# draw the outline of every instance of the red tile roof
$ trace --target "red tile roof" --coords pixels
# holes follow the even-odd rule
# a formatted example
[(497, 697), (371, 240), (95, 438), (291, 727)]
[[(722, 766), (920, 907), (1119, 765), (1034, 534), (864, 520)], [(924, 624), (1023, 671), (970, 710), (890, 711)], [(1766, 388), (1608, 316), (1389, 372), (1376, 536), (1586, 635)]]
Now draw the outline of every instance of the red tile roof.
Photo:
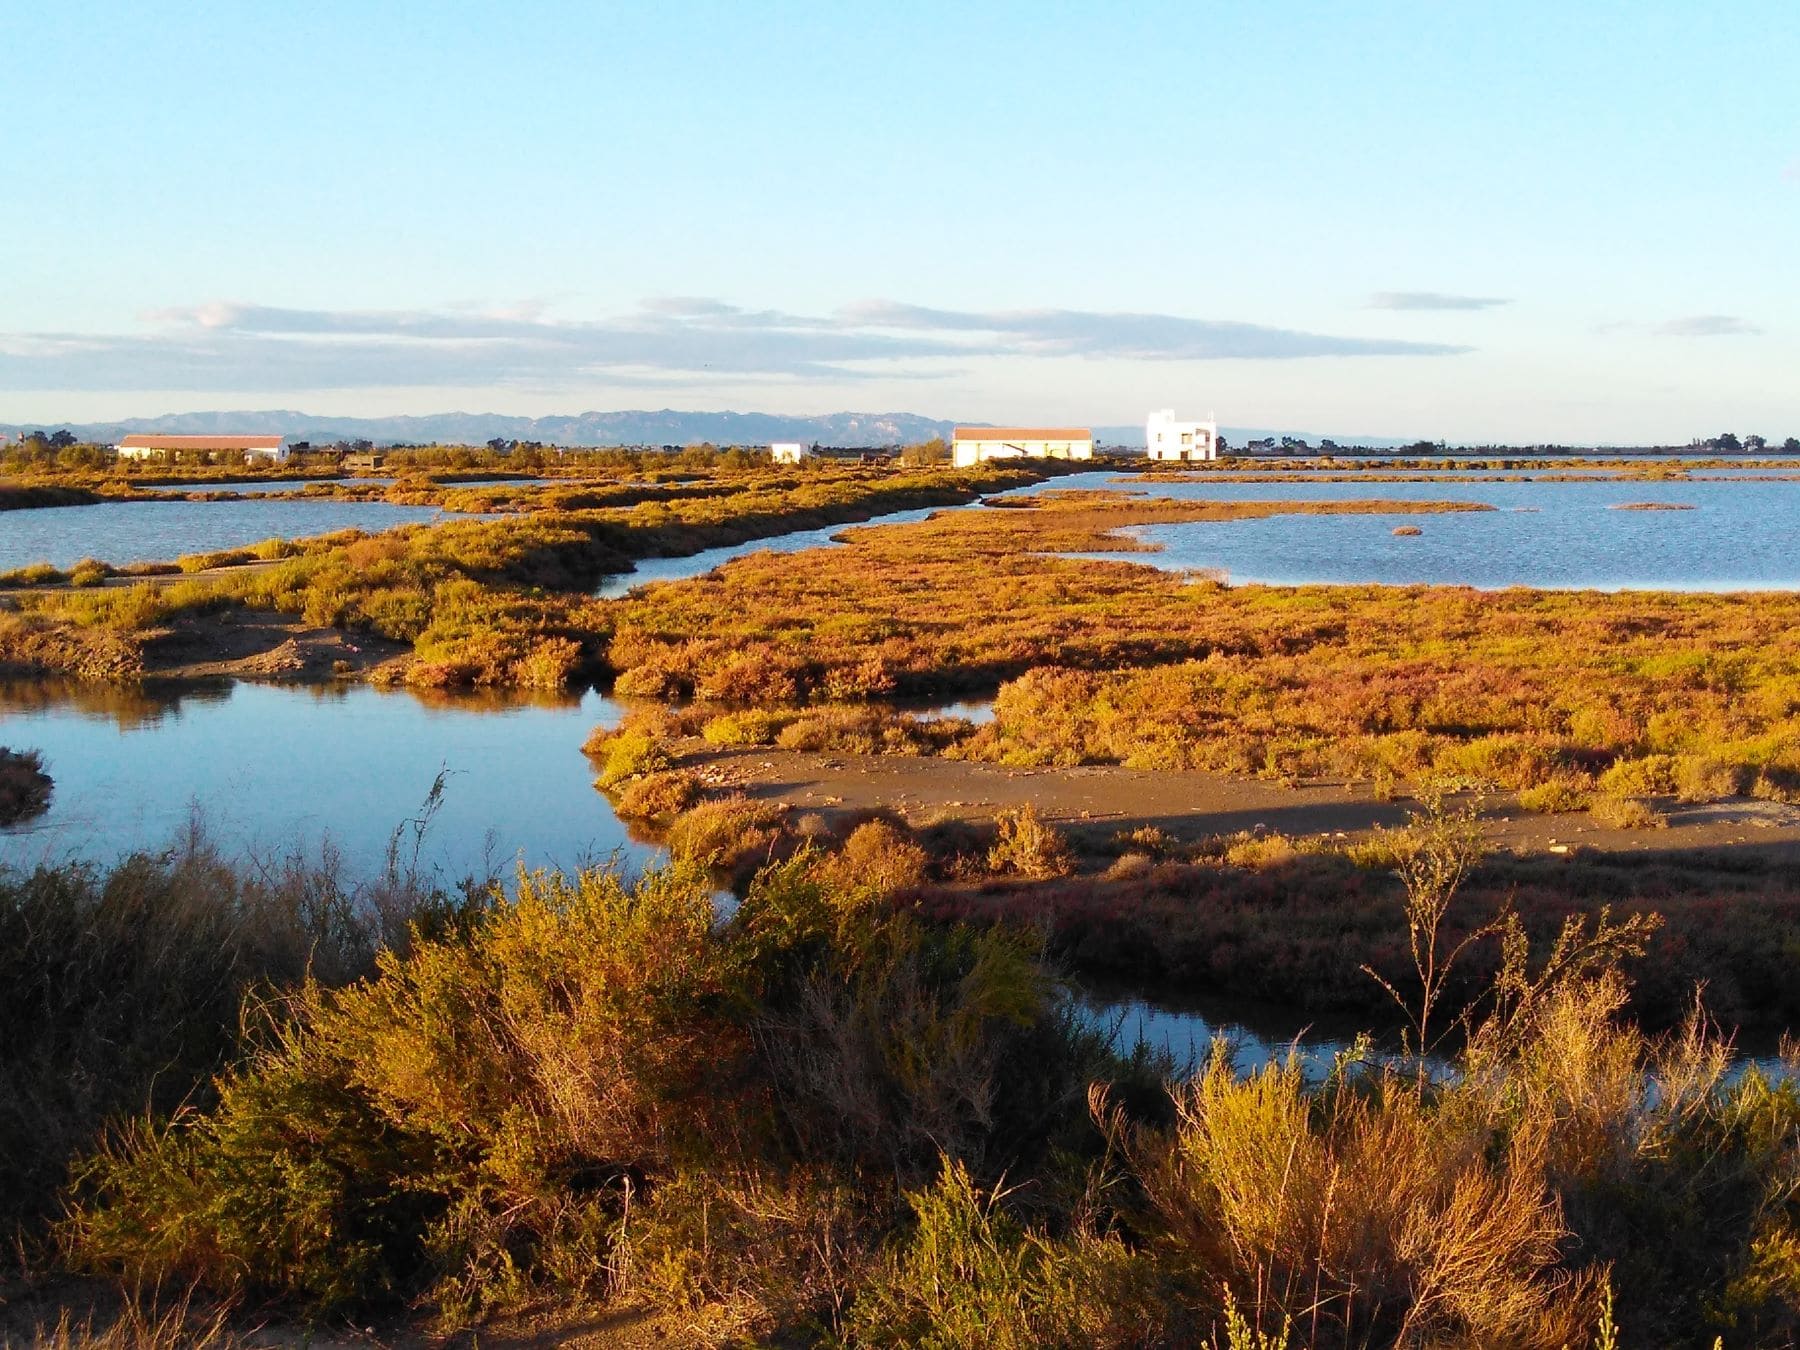
[(953, 434), (953, 440), (1002, 441), (1080, 441), (1093, 439), (1091, 430), (1086, 428), (961, 427), (956, 427)]
[(206, 436), (196, 435), (128, 434), (117, 443), (120, 448), (218, 451), (280, 448), (286, 437), (275, 435)]

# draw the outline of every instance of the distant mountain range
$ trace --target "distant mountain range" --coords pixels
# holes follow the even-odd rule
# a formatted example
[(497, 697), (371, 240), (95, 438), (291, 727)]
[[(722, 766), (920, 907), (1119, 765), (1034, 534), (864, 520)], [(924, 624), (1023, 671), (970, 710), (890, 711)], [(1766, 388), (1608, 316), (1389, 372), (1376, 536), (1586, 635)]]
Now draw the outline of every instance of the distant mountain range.
[[(288, 410), (243, 412), (205, 411), (87, 424), (0, 424), (0, 430), (10, 434), (65, 425), (82, 440), (109, 443), (128, 433), (282, 435), (296, 441), (367, 440), (377, 444), (481, 444), (496, 438), (566, 446), (649, 446), (698, 444), (761, 445), (777, 440), (865, 448), (915, 443), (937, 437), (949, 438), (957, 422), (908, 413), (838, 413), (808, 417), (729, 412), (664, 411), (624, 411), (533, 417), (453, 412), (437, 414), (367, 418), (323, 416)], [(1144, 426), (1095, 426), (1096, 437), (1106, 445), (1143, 446)], [(1241, 447), (1249, 439), (1295, 433), (1229, 427), (1222, 429), (1230, 444)], [(1338, 437), (1343, 444), (1386, 447), (1405, 443), (1388, 439)], [(1316, 445), (1318, 436), (1304, 436)]]
[[(810, 417), (735, 412), (625, 411), (530, 417), (458, 412), (370, 418), (324, 416), (288, 410), (245, 412), (195, 412), (68, 426), (82, 440), (108, 442), (128, 433), (191, 434), (267, 434), (314, 442), (365, 439), (378, 444), (429, 443), (479, 445), (496, 438), (565, 446), (682, 445), (702, 443), (752, 445), (788, 440), (848, 447), (870, 447), (912, 443), (950, 434), (957, 423), (905, 413), (871, 414), (849, 412)], [(36, 429), (36, 423), (0, 428), (12, 432)]]

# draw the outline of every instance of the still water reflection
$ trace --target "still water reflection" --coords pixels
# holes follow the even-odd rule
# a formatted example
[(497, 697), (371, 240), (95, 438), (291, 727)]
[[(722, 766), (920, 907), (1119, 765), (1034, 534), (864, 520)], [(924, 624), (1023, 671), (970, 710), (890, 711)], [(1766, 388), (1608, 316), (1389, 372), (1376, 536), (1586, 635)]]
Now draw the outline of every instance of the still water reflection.
[(374, 531), (447, 518), (439, 508), (320, 498), (275, 500), (249, 496), (226, 501), (194, 502), (185, 500), (120, 502), (5, 512), (0, 518), (0, 573), (44, 561), (62, 569), (90, 556), (120, 567), (133, 562), (170, 561), (182, 555), (245, 547), (269, 538), (298, 539), (351, 528)]
[(420, 696), (362, 686), (311, 688), (240, 683), (161, 696), (117, 689), (59, 690), (42, 685), (0, 686), (0, 743), (41, 750), (56, 786), (49, 813), (0, 834), (0, 863), (24, 865), (76, 856), (106, 861), (130, 850), (165, 848), (198, 808), (217, 841), (230, 853), (313, 852), (327, 839), (355, 875), (375, 872), (396, 829), (418, 816), (440, 770), (446, 773), (442, 803), (425, 837), (420, 859), (451, 881), (491, 865), (574, 866), (618, 852), (635, 867), (652, 857), (653, 849), (633, 839), (592, 784), (594, 770), (579, 748), (595, 724), (617, 720), (617, 707), (597, 694), (534, 701)]

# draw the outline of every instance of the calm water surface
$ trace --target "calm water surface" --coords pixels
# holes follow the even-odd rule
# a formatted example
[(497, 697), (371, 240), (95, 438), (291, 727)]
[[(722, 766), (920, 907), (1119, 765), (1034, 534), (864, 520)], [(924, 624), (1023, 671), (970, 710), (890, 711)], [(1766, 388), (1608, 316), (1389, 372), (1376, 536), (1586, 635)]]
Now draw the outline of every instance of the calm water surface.
[[(786, 553), (838, 547), (843, 534), (864, 524), (906, 524), (925, 520), (941, 512), (957, 512), (983, 509), (980, 500), (959, 505), (905, 510), (874, 516), (865, 521), (805, 530), (683, 556), (639, 560), (634, 571), (605, 579), (595, 594), (601, 598), (619, 598), (638, 586), (655, 582), (680, 581), (703, 575), (735, 559), (759, 552)], [(1110, 471), (1073, 475), (1039, 484), (1029, 484), (988, 495), (995, 497), (1021, 497), (1064, 486), (1105, 487), (1117, 476)]]
[(508, 872), (514, 860), (569, 868), (619, 852), (636, 866), (654, 851), (632, 840), (592, 782), (595, 770), (579, 749), (594, 725), (616, 721), (620, 709), (597, 694), (535, 702), (421, 697), (359, 685), (315, 688), (239, 683), (162, 697), (114, 688), (53, 689), (42, 685), (0, 686), (0, 744), (40, 749), (55, 783), (51, 809), (37, 820), (0, 832), (0, 864), (26, 865), (76, 856), (105, 861), (132, 850), (166, 848), (197, 808), (227, 853), (315, 852), (328, 839), (354, 876), (377, 872), (394, 831), (417, 816), (441, 769), (446, 775), (442, 806), (432, 820), (419, 856), (452, 880), (495, 863)]
[(900, 524), (924, 520), (939, 511), (975, 509), (976, 503), (963, 506), (939, 507), (901, 511), (873, 517), (868, 521), (811, 529), (714, 549), (679, 557), (642, 559), (632, 572), (607, 578), (595, 592), (599, 598), (620, 598), (638, 586), (656, 582), (684, 580), (705, 574), (735, 559), (759, 552), (788, 553), (835, 547), (839, 536), (863, 523)]
[[(1236, 501), (1412, 500), (1486, 503), (1496, 511), (1398, 516), (1279, 516), (1263, 520), (1149, 526), (1135, 533), (1164, 547), (1160, 554), (1110, 555), (1170, 569), (1223, 568), (1231, 581), (1289, 585), (1323, 583), (1456, 584), (1487, 588), (1508, 587), (1704, 590), (1800, 590), (1800, 482), (1693, 481), (1593, 482), (1143, 483), (1142, 492), (1181, 499)], [(1096, 472), (1061, 480), (1061, 486), (1107, 486), (1112, 476)], [(1639, 501), (1692, 506), (1692, 510), (1631, 511), (1614, 508)], [(1391, 531), (1402, 523), (1420, 528), (1418, 537), (1395, 537)]]
[(0, 512), (0, 572), (46, 561), (62, 569), (90, 556), (115, 565), (153, 561), (172, 561), (180, 555), (243, 547), (270, 538), (296, 539), (352, 528), (374, 532), (406, 524), (450, 518), (437, 508), (325, 499), (267, 500), (251, 497), (202, 503), (182, 500), (125, 502)]
[(310, 486), (389, 486), (398, 480), (382, 477), (340, 477), (279, 480), (261, 480), (254, 482), (203, 482), (145, 485), (147, 491), (174, 493), (199, 492), (220, 492), (249, 496), (288, 491), (298, 491)]

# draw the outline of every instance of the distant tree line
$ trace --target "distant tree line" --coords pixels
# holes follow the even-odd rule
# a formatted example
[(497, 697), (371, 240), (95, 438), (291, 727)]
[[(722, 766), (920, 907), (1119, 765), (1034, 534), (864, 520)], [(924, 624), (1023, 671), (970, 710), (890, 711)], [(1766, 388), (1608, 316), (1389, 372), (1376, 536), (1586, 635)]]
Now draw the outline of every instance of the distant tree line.
[[(1770, 445), (1769, 439), (1760, 435), (1750, 434), (1740, 438), (1733, 432), (1727, 431), (1719, 435), (1694, 442), (1694, 447), (1725, 453), (1735, 453), (1740, 452), (1754, 454), (1766, 451)], [(1785, 453), (1800, 453), (1800, 439), (1789, 435), (1778, 448)]]
[(36, 430), (25, 433), (16, 445), (0, 445), (0, 465), (16, 470), (38, 468), (82, 469), (103, 468), (113, 460), (112, 447), (82, 442), (67, 427), (53, 431)]

